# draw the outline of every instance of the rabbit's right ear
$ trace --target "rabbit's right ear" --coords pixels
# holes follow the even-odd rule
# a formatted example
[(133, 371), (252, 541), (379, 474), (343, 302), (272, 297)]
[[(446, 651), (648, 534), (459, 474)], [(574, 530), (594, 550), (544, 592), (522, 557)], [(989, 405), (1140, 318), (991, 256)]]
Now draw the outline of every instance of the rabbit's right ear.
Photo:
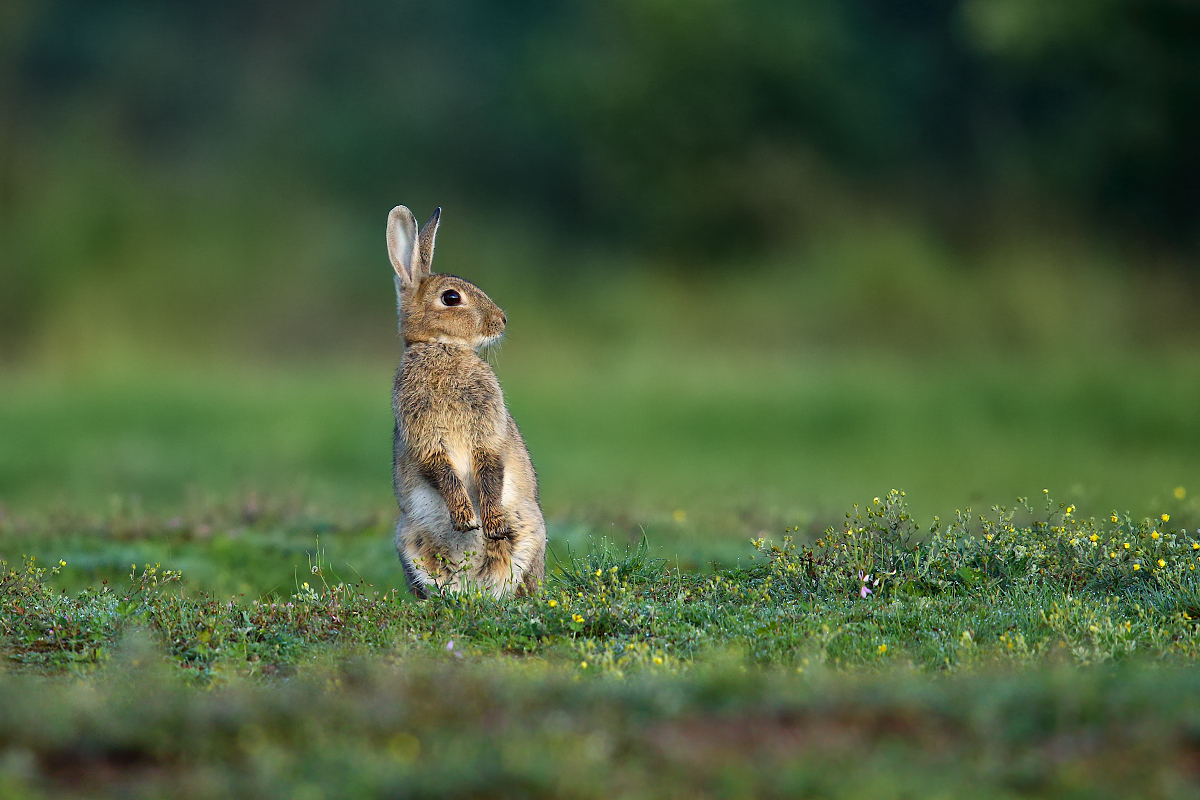
[(441, 211), (439, 206), (419, 232), (417, 252), (415, 259), (418, 263), (415, 268), (418, 277), (432, 273), (432, 261)]
[(413, 215), (405, 206), (401, 205), (392, 209), (388, 216), (387, 231), (387, 241), (388, 253), (401, 287), (415, 287), (420, 276), (415, 271), (419, 268), (418, 259), (417, 223)]

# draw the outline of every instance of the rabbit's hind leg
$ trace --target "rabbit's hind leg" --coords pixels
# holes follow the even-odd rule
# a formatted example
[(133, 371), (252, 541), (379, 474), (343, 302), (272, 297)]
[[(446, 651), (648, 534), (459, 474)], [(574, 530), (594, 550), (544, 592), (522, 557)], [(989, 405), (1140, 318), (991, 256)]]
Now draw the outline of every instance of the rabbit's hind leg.
[(396, 532), (396, 545), (410, 591), (419, 599), (423, 599), (452, 578), (454, 571), (448, 553), (436, 544), (438, 540), (420, 525), (401, 515)]
[(519, 594), (535, 594), (544, 573), (545, 541), (544, 525), (539, 521), (524, 519), (518, 514), (511, 514), (513, 532), (507, 537), (496, 539), (485, 539), (484, 551), (476, 573), (480, 582), (492, 588), (493, 592), (497, 597), (515, 592)]
[(487, 589), (497, 598), (511, 592), (514, 579), (520, 577), (513, 574), (513, 560), (512, 556), (513, 542), (510, 537), (494, 538), (482, 537), (482, 549), (476, 556), (476, 563), (474, 571), (475, 579), (481, 588)]

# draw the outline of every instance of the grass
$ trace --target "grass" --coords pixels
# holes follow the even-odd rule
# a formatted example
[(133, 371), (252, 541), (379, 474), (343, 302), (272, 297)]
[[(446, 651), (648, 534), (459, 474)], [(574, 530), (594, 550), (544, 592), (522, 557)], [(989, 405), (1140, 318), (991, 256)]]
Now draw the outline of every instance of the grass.
[[(1107, 521), (1081, 520), (1069, 504), (1037, 513), (1029, 507), (973, 517), (969, 512), (924, 532), (914, 521), (899, 491), (871, 501), (808, 547), (786, 536), (778, 545), (757, 539), (752, 563), (702, 574), (673, 569), (641, 545), (621, 551), (591, 543), (585, 552), (566, 551), (536, 596), (496, 602), (483, 596), (449, 594), (416, 604), (392, 583), (375, 584), (373, 572), (339, 577), (323, 548), (314, 548), (286, 586), (236, 598), (194, 586), (187, 589), (173, 564), (108, 565), (121, 571), (74, 594), (60, 587), (79, 580), (68, 573), (74, 554), (41, 564), (32, 556), (8, 567), (3, 582), (4, 655), (34, 671), (89, 670), (104, 662), (122, 632), (131, 626), (152, 629), (167, 647), (173, 664), (197, 683), (208, 684), (224, 673), (248, 677), (286, 673), (331, 644), (406, 654), (458, 649), (481, 655), (518, 655), (587, 671), (683, 670), (731, 648), (756, 666), (800, 670), (815, 663), (864, 669), (898, 662), (913, 670), (935, 672), (982, 660), (1020, 666), (1059, 658), (1090, 665), (1140, 656), (1188, 663), (1200, 653), (1200, 635), (1193, 620), (1200, 618), (1200, 532), (1163, 517), (1139, 522), (1115, 514)], [(259, 536), (212, 547), (217, 563), (234, 547), (243, 572), (259, 563), (276, 558), (275, 521), (261, 526)], [(170, 534), (185, 555), (194, 532), (181, 527)], [(110, 528), (109, 550), (115, 554), (131, 534)]]
[(995, 360), (913, 366), (882, 359), (832, 363), (816, 357), (673, 357), (665, 346), (648, 353), (593, 350), (582, 365), (545, 346), (518, 348), (515, 341), (498, 368), (540, 471), (554, 557), (541, 594), (503, 602), (453, 595), (415, 604), (405, 593), (391, 542), (389, 365), (256, 373), (198, 372), (6, 376), (0, 396), (0, 764), (0, 797), (301, 797), (364, 796), (659, 797), (1194, 797), (1197, 791), (1199, 613), (1200, 421), (1195, 412), (1200, 367), (1184, 357), (1130, 360), (1118, 368)]
[[(304, 796), (769, 796), (1188, 797), (1196, 792), (1200, 580), (1195, 579), (1200, 535), (1173, 518), (1081, 520), (1068, 503), (961, 517), (920, 531), (898, 492), (855, 510), (811, 544), (756, 541), (753, 562), (704, 574), (672, 569), (641, 546), (619, 549), (593, 543), (565, 554), (536, 596), (498, 602), (481, 596), (447, 595), (418, 603), (360, 577), (338, 581), (322, 548), (309, 551), (308, 567), (289, 588), (232, 600), (189, 585), (169, 566), (150, 565), (76, 593), (59, 587), (73, 580), (66, 557), (43, 567), (29, 559), (0, 571), (0, 652), (8, 666), (0, 681), (0, 787), (14, 797), (75, 796), (287, 797)], [(241, 522), (243, 547), (269, 562), (271, 531), (302, 524), (269, 509)], [(91, 535), (111, 548), (155, 534), (110, 523)], [(28, 529), (22, 535), (69, 549), (61, 531)], [(170, 532), (184, 553), (195, 532), (188, 523)], [(325, 531), (328, 540), (363, 537), (364, 531)]]
[(11, 678), (0, 682), (0, 784), (10, 797), (581, 797), (780, 797), (1181, 798), (1194, 796), (1198, 681), (1193, 671), (1052, 671), (1026, 675), (960, 675), (935, 684), (909, 676), (799, 677), (715, 667), (694, 676), (575, 682), (563, 674), (515, 666), (498, 669), (450, 658), (408, 662), (402, 670), (351, 660), (274, 688), (241, 684), (198, 695), (164, 679), (133, 647), (122, 655), (124, 671), (85, 689)]
[[(551, 346), (520, 350), (515, 342), (499, 362), (509, 399), (538, 466), (546, 515), (564, 532), (582, 526), (616, 541), (637, 540), (645, 529), (661, 556), (700, 566), (714, 559), (730, 564), (745, 553), (746, 539), (797, 524), (818, 532), (852, 503), (900, 485), (914, 498), (914, 514), (927, 521), (967, 503), (981, 509), (1052, 487), (1087, 513), (1102, 514), (1114, 507), (1141, 515), (1182, 509), (1172, 490), (1200, 487), (1200, 424), (1193, 399), (1200, 394), (1200, 365), (1190, 360), (1132, 360), (1120, 367), (1052, 366), (1005, 361), (908, 365), (886, 361), (840, 364), (794, 358), (783, 368), (751, 358), (673, 359), (668, 352), (616, 360), (600, 352), (584, 367), (562, 363)], [(0, 392), (0, 498), (11, 516), (35, 518), (81, 511), (172, 516), (260, 493), (328, 517), (391, 515), (389, 364), (355, 368), (264, 373), (135, 373), (122, 377), (9, 378)]]

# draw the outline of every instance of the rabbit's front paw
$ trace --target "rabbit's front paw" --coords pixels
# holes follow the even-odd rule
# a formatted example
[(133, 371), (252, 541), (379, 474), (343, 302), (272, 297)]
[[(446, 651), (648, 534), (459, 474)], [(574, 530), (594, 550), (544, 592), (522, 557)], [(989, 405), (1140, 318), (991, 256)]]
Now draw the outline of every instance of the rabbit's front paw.
[(495, 540), (506, 539), (512, 538), (513, 534), (511, 528), (507, 523), (502, 512), (496, 512), (485, 515), (482, 527), (485, 537)]
[(450, 510), (451, 521), (454, 529), (459, 532), (466, 532), (476, 530), (480, 528), (480, 523), (469, 503), (463, 506), (457, 507), (452, 507)]

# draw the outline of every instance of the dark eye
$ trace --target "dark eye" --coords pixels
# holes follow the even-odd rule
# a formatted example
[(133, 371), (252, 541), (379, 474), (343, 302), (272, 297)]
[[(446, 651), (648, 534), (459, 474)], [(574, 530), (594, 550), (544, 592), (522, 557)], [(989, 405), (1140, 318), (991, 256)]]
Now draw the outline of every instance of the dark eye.
[(445, 306), (456, 306), (462, 303), (462, 299), (459, 293), (454, 290), (446, 290), (441, 295), (441, 300)]

